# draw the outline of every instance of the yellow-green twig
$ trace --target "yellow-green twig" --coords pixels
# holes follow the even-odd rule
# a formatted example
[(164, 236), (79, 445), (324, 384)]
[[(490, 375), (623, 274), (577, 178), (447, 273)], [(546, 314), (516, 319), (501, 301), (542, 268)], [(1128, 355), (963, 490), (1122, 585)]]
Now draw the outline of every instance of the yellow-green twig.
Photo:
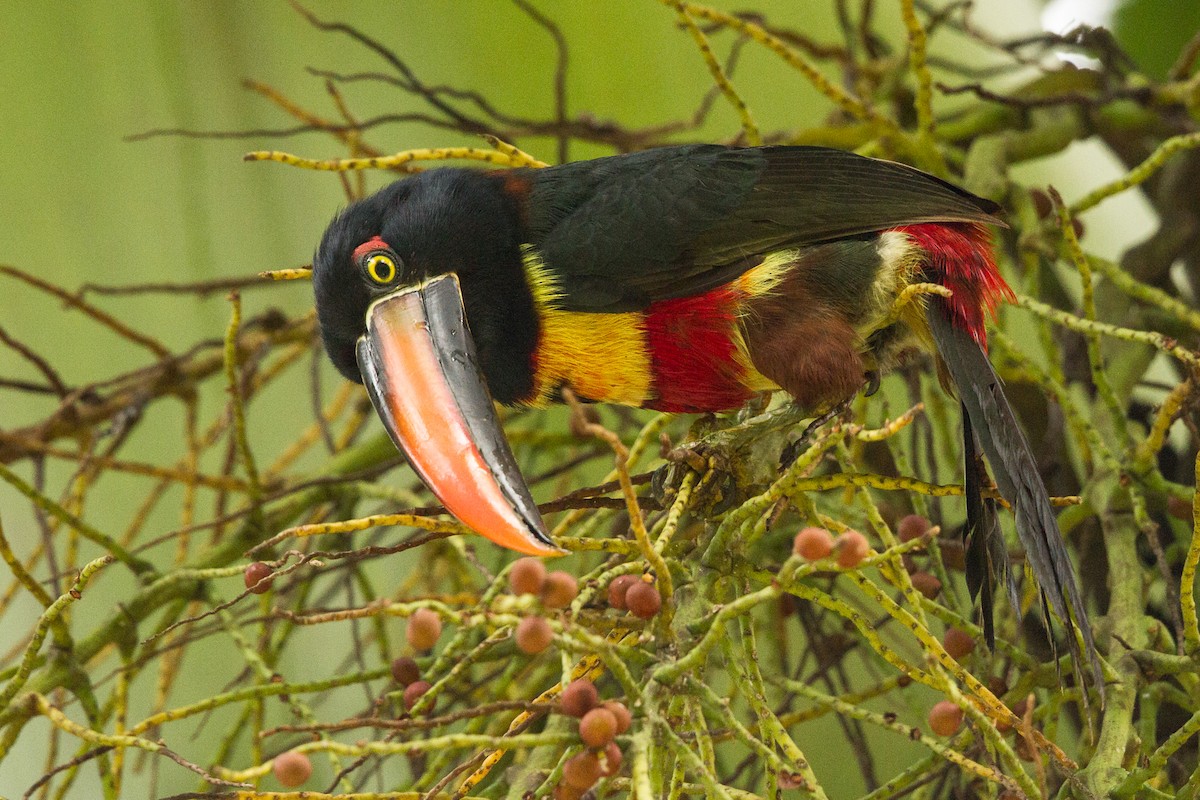
[(1126, 341), (1142, 343), (1154, 347), (1186, 364), (1193, 369), (1200, 369), (1200, 357), (1194, 351), (1181, 347), (1176, 340), (1156, 332), (1136, 330), (1093, 319), (1086, 319), (1054, 307), (1024, 295), (1018, 295), (1016, 305), (1039, 316), (1073, 330), (1086, 334), (1099, 334)]
[(376, 527), (402, 526), (422, 529), (431, 533), (448, 535), (472, 533), (470, 529), (460, 523), (435, 519), (425, 516), (410, 514), (381, 514), (355, 519), (329, 523), (315, 523), (297, 526), (284, 530), (247, 551), (247, 556), (290, 538), (297, 538), (318, 535), (349, 533)]
[(868, 106), (828, 79), (794, 48), (759, 25), (707, 6), (684, 2), (684, 7), (689, 16), (704, 19), (733, 29), (771, 50), (803, 75), (819, 91), (849, 115), (870, 122), (888, 134), (898, 134), (899, 130), (894, 122)]
[[(45, 717), (57, 728), (93, 745), (103, 747), (124, 748), (133, 747), (149, 753), (162, 755), (199, 775), (212, 784), (228, 786), (236, 784), (214, 776), (195, 764), (191, 763), (169, 749), (162, 743), (131, 735), (105, 734), (79, 724), (68, 718), (45, 697), (36, 693), (31, 693), (27, 702), (33, 710)], [(246, 784), (237, 782), (238, 787), (245, 788)]]
[(1076, 215), (1095, 206), (1105, 199), (1138, 185), (1146, 180), (1162, 167), (1166, 160), (1179, 151), (1200, 147), (1200, 131), (1175, 136), (1163, 141), (1148, 158), (1117, 180), (1094, 190), (1073, 204), (1068, 211), (1072, 215)]
[(1127, 294), (1151, 306), (1156, 306), (1195, 330), (1200, 330), (1200, 312), (1184, 301), (1172, 296), (1159, 288), (1142, 282), (1133, 277), (1115, 262), (1089, 254), (1087, 258), (1089, 264)]
[(571, 408), (574, 422), (582, 432), (600, 439), (608, 444), (614, 452), (615, 468), (637, 544), (641, 553), (654, 571), (663, 602), (662, 611), (659, 616), (659, 628), (668, 639), (673, 638), (673, 630), (670, 625), (672, 615), (673, 579), (663, 557), (650, 540), (636, 492), (630, 478), (628, 467), (630, 452), (615, 433), (600, 425), (588, 421), (578, 400), (569, 387), (563, 387), (563, 396)]
[(414, 162), (446, 160), (472, 160), (508, 167), (528, 166), (527, 158), (523, 158), (515, 154), (475, 147), (447, 147), (443, 148), (422, 148), (405, 151), (389, 156), (321, 160), (304, 158), (280, 151), (256, 151), (245, 154), (244, 161), (272, 161), (301, 168), (324, 171), (340, 171), (370, 169), (409, 169)]
[[(1184, 630), (1185, 652), (1194, 656), (1200, 652), (1200, 624), (1197, 619), (1196, 590), (1195, 586), (1197, 567), (1200, 562), (1200, 491), (1194, 491), (1192, 500), (1193, 530), (1192, 536), (1185, 559), (1180, 580), (1181, 608)], [(1200, 452), (1196, 457), (1194, 473), (1197, 481), (1196, 485), (1200, 488)]]
[(318, 681), (296, 683), (272, 682), (249, 686), (217, 694), (191, 704), (162, 711), (149, 716), (129, 728), (129, 735), (139, 735), (165, 724), (183, 719), (228, 705), (256, 698), (327, 691), (341, 686), (362, 684), (390, 676), (390, 669), (385, 667), (366, 672), (349, 673)]
[[(1119, 445), (1115, 450), (1123, 451), (1132, 444), (1124, 412), (1105, 371), (1101, 349), (1100, 333), (1093, 328), (1084, 332), (1087, 343), (1087, 349), (1093, 382), (1100, 397), (1108, 410), (1112, 426), (1119, 439)], [(1081, 277), (1083, 313), (1086, 320), (1095, 321), (1097, 317), (1094, 295), (1094, 284), (1091, 266), (1082, 249), (1075, 231), (1072, 218), (1057, 191), (1051, 187), (1050, 194), (1057, 212), (1061, 231), (1068, 251)]]
[(1168, 432), (1184, 404), (1193, 391), (1194, 385), (1190, 379), (1177, 385), (1164, 399), (1156, 415), (1146, 438), (1135, 447), (1134, 461), (1141, 470), (1150, 469), (1154, 464), (1154, 460), (1163, 446)]
[(901, 0), (901, 12), (908, 34), (909, 69), (916, 82), (914, 103), (917, 119), (917, 141), (922, 160), (928, 162), (922, 165), (936, 173), (945, 175), (946, 165), (934, 138), (934, 119), (932, 107), (932, 75), (927, 62), (927, 37), (925, 29), (917, 17), (914, 0)]
[(687, 5), (681, 0), (663, 0), (664, 3), (674, 8), (680, 21), (689, 32), (695, 42), (716, 85), (739, 116), (747, 142), (753, 146), (762, 145), (762, 139), (757, 125), (749, 108), (734, 86), (713, 52), (707, 36), (694, 21), (688, 11)]
[(519, 167), (544, 168), (550, 165), (517, 147), (491, 134), (486, 134), (482, 137), (496, 150), (509, 158), (511, 167)]
[[(491, 746), (497, 741), (495, 735), (454, 733), (441, 736), (403, 741), (366, 741), (354, 743), (345, 743), (328, 739), (303, 743), (292, 749), (293, 752), (307, 753), (322, 752), (350, 758), (359, 758), (373, 755), (380, 756), (435, 752), (445, 749), (466, 749)], [(504, 738), (505, 749), (517, 749), (567, 745), (579, 741), (576, 733), (549, 733), (515, 734)], [(273, 760), (241, 770), (230, 770), (218, 767), (216, 772), (229, 781), (249, 781), (265, 776), (272, 768)]]
[(312, 280), (312, 270), (310, 266), (306, 268), (288, 268), (264, 271), (259, 273), (260, 277), (268, 278), (275, 281), (306, 280)]
[(261, 500), (263, 494), (255, 459), (248, 438), (241, 375), (238, 362), (238, 337), (242, 315), (240, 296), (236, 291), (229, 294), (231, 316), (224, 340), (224, 369), (232, 416), (235, 447), (246, 474), (251, 506), (251, 519), (259, 529), (263, 529), (263, 516)]
[(44, 610), (35, 626), (32, 638), (26, 647), (21, 661), (16, 673), (0, 693), (0, 709), (7, 707), (27, 681), (32, 672), (40, 648), (51, 628), (61, 616), (67, 607), (82, 598), (82, 591), (95, 573), (115, 560), (112, 555), (107, 555), (89, 562), (81, 569), (70, 590), (55, 600)]

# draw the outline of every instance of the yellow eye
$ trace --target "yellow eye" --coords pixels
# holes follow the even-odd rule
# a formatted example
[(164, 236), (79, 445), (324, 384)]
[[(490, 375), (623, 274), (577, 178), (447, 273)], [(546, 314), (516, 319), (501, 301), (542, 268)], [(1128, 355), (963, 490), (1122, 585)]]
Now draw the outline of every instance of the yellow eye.
[(377, 253), (370, 256), (366, 262), (366, 270), (371, 279), (377, 283), (382, 284), (389, 284), (395, 279), (397, 272), (395, 261), (389, 255), (382, 253)]

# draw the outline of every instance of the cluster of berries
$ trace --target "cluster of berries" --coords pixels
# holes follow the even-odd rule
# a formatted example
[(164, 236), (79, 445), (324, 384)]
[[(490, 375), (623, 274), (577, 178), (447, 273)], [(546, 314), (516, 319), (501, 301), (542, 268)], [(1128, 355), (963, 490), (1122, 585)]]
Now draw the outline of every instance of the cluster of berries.
[[(509, 585), (513, 593), (519, 595), (537, 595), (545, 609), (562, 609), (568, 607), (578, 595), (578, 583), (575, 577), (564, 571), (547, 572), (544, 563), (539, 558), (527, 557), (515, 561), (509, 573)], [(552, 641), (553, 631), (549, 623), (543, 616), (534, 615), (523, 618), (518, 625), (515, 634), (516, 645), (522, 652), (532, 655), (545, 650)]]
[(648, 581), (647, 577), (640, 577), (632, 575), (623, 575), (615, 578), (610, 582), (607, 592), (608, 604), (614, 609), (625, 610), (642, 619), (649, 620), (658, 614), (662, 606), (662, 597), (656, 586)]
[[(623, 754), (614, 739), (629, 729), (633, 719), (627, 707), (618, 701), (601, 702), (594, 684), (587, 680), (575, 680), (564, 689), (560, 703), (562, 713), (579, 719), (579, 736), (586, 749), (566, 761), (555, 795), (560, 800), (576, 800), (601, 778), (618, 774)], [(514, 594), (538, 596), (543, 608), (549, 610), (567, 608), (579, 593), (577, 578), (563, 571), (548, 572), (540, 558), (522, 558), (514, 563), (509, 573), (509, 586)], [(660, 592), (647, 576), (621, 575), (609, 583), (606, 599), (612, 608), (626, 611), (642, 619), (651, 619), (659, 613), (663, 602)], [(442, 633), (442, 620), (435, 611), (421, 607), (409, 617), (405, 632), (407, 642), (417, 652), (428, 652), (434, 648)], [(415, 658), (404, 656), (393, 660), (390, 666), (393, 678), (403, 689), (403, 705), (409, 711), (432, 686), (423, 678)], [(515, 632), (516, 647), (528, 654), (536, 654), (547, 648), (553, 639), (553, 631), (545, 616), (533, 615), (522, 619)], [(276, 757), (272, 764), (274, 776), (284, 787), (293, 788), (303, 785), (312, 774), (312, 764), (306, 754), (289, 750)], [(250, 592), (261, 594), (271, 589), (272, 569), (262, 562), (253, 562), (244, 572), (245, 585)]]
[(573, 681), (564, 689), (560, 699), (560, 708), (563, 713), (579, 719), (579, 735), (586, 749), (568, 759), (563, 767), (561, 780), (554, 792), (555, 800), (577, 800), (601, 778), (615, 775), (621, 769), (622, 753), (614, 739), (628, 730), (632, 722), (632, 715), (623, 703), (616, 701), (600, 701), (597, 689), (591, 681), (581, 679)]

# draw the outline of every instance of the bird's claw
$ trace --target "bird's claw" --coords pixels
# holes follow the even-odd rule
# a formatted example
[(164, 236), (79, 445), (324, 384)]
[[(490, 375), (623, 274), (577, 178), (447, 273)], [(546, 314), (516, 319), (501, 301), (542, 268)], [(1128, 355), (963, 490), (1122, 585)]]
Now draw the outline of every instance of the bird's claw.
[(880, 371), (876, 369), (866, 371), (865, 376), (866, 383), (863, 392), (864, 396), (870, 397), (876, 394), (880, 388), (881, 380), (881, 375)]
[(781, 452), (780, 459), (780, 469), (787, 469), (799, 456), (808, 445), (817, 431), (826, 424), (849, 411), (854, 398), (850, 397), (840, 402), (821, 415), (812, 420), (805, 428), (799, 438), (785, 446)]

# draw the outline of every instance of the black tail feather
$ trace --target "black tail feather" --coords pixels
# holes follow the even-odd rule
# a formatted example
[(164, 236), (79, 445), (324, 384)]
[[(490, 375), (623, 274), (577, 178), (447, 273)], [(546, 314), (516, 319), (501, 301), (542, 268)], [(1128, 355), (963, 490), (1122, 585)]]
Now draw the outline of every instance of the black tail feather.
[[(965, 414), (964, 425), (968, 451), (973, 456), (972, 430), (990, 464), (999, 492), (1011, 503), (1015, 516), (1015, 526), (1033, 576), (1042, 594), (1043, 601), (1069, 628), (1078, 627), (1083, 640), (1082, 650), (1073, 629), (1067, 637), (1074, 660), (1081, 668), (1086, 658), (1096, 687), (1103, 699), (1103, 676), (1090, 625), (1071, 562), (1028, 441), (1002, 389), (1002, 383), (979, 344), (968, 333), (952, 325), (942, 299), (933, 298), (926, 313), (936, 346), (958, 391)], [(969, 586), (983, 597), (986, 634), (992, 626), (989, 621), (998, 561), (1006, 560), (1002, 539), (994, 520), (989, 524), (973, 463), (967, 462), (968, 530), (972, 536), (967, 557)], [(971, 501), (972, 481), (977, 500)]]
[(997, 583), (1003, 582), (1009, 590), (1011, 596), (1015, 597), (1015, 585), (1011, 578), (1007, 554), (996, 511), (996, 501), (982, 496), (983, 465), (977, 456), (975, 437), (967, 410), (963, 407), (965, 491), (967, 517), (963, 532), (967, 584), (972, 600), (978, 599), (980, 603), (980, 616), (988, 649), (995, 650), (994, 620), (994, 590)]

